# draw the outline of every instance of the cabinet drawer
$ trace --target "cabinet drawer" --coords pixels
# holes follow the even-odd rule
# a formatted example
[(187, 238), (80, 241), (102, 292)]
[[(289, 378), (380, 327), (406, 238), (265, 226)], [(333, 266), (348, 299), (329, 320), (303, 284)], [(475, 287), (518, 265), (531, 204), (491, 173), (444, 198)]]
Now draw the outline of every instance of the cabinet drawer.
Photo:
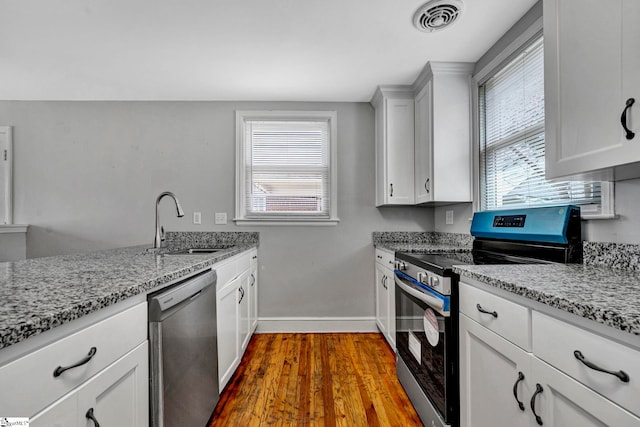
[(237, 268), (236, 257), (232, 257), (223, 261), (219, 263), (214, 264), (213, 268), (216, 272), (217, 278), (217, 289), (220, 289), (236, 277), (237, 277)]
[[(534, 312), (532, 318), (533, 351), (536, 356), (633, 413), (640, 416), (640, 363), (640, 351), (635, 350), (601, 336), (540, 313)], [(579, 351), (586, 361), (604, 369), (614, 372), (622, 371), (627, 374), (630, 380), (626, 383), (613, 375), (598, 371), (588, 367), (576, 358), (575, 351)]]
[(460, 283), (459, 287), (460, 303), (460, 312), (462, 313), (520, 347), (526, 351), (531, 351), (531, 316), (530, 309), (500, 297), (464, 283)]
[(250, 269), (251, 261), (251, 253), (249, 252), (243, 252), (238, 259), (237, 264), (237, 270), (238, 274), (242, 274), (241, 273)]
[(390, 252), (385, 250), (379, 249), (375, 249), (375, 260), (383, 266), (388, 269), (394, 270), (394, 264), (395, 256), (394, 252)]
[[(66, 337), (4, 366), (0, 367), (0, 402), (0, 414), (23, 417), (30, 417), (84, 382), (145, 340), (147, 336), (147, 303), (142, 303)], [(93, 346), (97, 350), (91, 360), (82, 365), (65, 371), (55, 378), (54, 371), (59, 366), (65, 367), (72, 366), (87, 357)]]

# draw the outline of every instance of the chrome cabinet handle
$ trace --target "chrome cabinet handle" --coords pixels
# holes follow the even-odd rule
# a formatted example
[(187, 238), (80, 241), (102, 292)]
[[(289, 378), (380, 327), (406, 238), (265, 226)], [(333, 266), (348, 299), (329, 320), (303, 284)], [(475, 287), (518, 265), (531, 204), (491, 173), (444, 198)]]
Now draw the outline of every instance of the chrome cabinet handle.
[(427, 178), (424, 185), (426, 192), (429, 193), (430, 191), (430, 185), (429, 187), (430, 178)]
[(377, 255), (378, 260), (379, 259), (382, 259), (383, 257), (379, 255)]
[(629, 140), (633, 139), (635, 135), (635, 133), (628, 128), (627, 125), (627, 111), (633, 106), (635, 102), (635, 98), (629, 98), (626, 102), (625, 107), (622, 113), (621, 118), (621, 122), (622, 126), (625, 131), (626, 135), (626, 139)]
[(535, 417), (538, 425), (543, 425), (543, 422), (540, 416), (536, 413), (535, 406), (535, 399), (537, 395), (542, 393), (543, 392), (543, 388), (538, 382), (536, 385), (536, 390), (532, 396), (530, 403), (530, 406)]
[(386, 284), (387, 276), (383, 276), (382, 280), (382, 284), (385, 289), (388, 289)]
[(575, 350), (574, 353), (575, 358), (577, 359), (586, 366), (594, 370), (612, 375), (616, 377), (623, 382), (629, 382), (630, 378), (628, 374), (622, 370), (618, 371), (612, 371), (602, 368), (591, 362), (585, 359), (583, 355), (580, 350)]
[(525, 377), (523, 373), (522, 372), (518, 372), (518, 377), (516, 381), (513, 386), (513, 394), (516, 401), (521, 411), (525, 411), (525, 406), (523, 402), (519, 400), (517, 393), (517, 387), (519, 383), (525, 379)]
[(65, 367), (59, 366), (54, 370), (53, 374), (54, 378), (59, 376), (64, 372), (71, 369), (81, 366), (89, 362), (97, 352), (97, 348), (92, 346), (87, 356), (78, 362), (70, 366)]
[(245, 295), (244, 289), (241, 287), (239, 287), (238, 290), (240, 294), (240, 298), (238, 302), (239, 305), (242, 301)]
[(95, 416), (93, 408), (90, 408), (85, 415), (85, 417), (93, 422), (94, 426), (95, 427), (100, 427), (100, 425)]
[(394, 184), (390, 183), (390, 197), (393, 197), (393, 185)]
[(477, 304), (476, 307), (478, 311), (485, 314), (489, 314), (495, 318), (499, 317), (498, 316), (498, 313), (495, 311), (489, 311), (483, 308), (482, 308), (480, 304)]

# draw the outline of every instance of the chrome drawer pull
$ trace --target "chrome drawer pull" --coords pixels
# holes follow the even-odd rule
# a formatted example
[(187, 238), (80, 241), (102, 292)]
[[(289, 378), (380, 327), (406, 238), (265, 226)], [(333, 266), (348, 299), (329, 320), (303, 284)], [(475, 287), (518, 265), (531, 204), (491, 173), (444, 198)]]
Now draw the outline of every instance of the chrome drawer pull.
[(495, 318), (497, 318), (498, 317), (498, 313), (495, 311), (489, 311), (482, 308), (480, 304), (477, 304), (476, 307), (478, 311), (485, 314), (489, 314)]
[(100, 427), (100, 425), (95, 417), (93, 412), (93, 408), (90, 408), (85, 415), (86, 418), (94, 422), (94, 427)]
[(574, 353), (575, 358), (577, 359), (586, 366), (594, 370), (612, 375), (616, 377), (623, 382), (629, 382), (630, 378), (628, 374), (621, 370), (616, 372), (617, 371), (612, 371), (604, 369), (585, 359), (583, 355), (580, 350), (575, 350)]
[(518, 378), (514, 384), (513, 389), (513, 394), (516, 401), (521, 411), (525, 411), (525, 406), (522, 401), (521, 402), (518, 398), (517, 391), (517, 387), (519, 383), (525, 379), (525, 377), (523, 373), (522, 372), (518, 372)]
[(97, 348), (92, 346), (89, 352), (86, 357), (77, 363), (73, 365), (66, 367), (59, 366), (54, 370), (53, 374), (54, 378), (59, 376), (64, 372), (71, 369), (78, 367), (85, 364), (89, 362), (97, 352)]
[(538, 382), (536, 385), (536, 390), (532, 396), (530, 403), (530, 406), (535, 417), (538, 425), (543, 425), (543, 422), (541, 417), (536, 413), (535, 406), (535, 399), (537, 395), (542, 393), (543, 392), (543, 388)]

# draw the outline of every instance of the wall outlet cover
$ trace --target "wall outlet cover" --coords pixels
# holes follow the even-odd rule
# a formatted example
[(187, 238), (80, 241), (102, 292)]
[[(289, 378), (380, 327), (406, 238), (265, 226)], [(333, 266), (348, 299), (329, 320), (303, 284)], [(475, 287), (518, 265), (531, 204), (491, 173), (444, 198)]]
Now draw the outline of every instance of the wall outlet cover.
[(201, 212), (193, 212), (193, 224), (201, 224)]
[(445, 224), (448, 225), (452, 225), (454, 222), (454, 211), (452, 210), (447, 210), (446, 213)]
[(227, 224), (227, 216), (226, 212), (221, 212), (223, 213), (216, 212), (215, 214), (215, 218), (214, 223), (217, 224)]

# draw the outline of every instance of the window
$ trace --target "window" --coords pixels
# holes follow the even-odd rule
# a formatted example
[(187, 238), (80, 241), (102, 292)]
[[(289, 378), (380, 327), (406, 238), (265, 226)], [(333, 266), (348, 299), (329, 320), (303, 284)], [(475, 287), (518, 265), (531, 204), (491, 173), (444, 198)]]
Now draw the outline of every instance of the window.
[(599, 213), (602, 207), (603, 193), (608, 197), (610, 190), (609, 183), (572, 181), (549, 181), (545, 179), (544, 79), (543, 39), (539, 36), (515, 57), (479, 86), (480, 162), (480, 210), (567, 204), (581, 205), (583, 213)]
[(337, 224), (336, 138), (337, 114), (332, 111), (236, 111), (237, 150), (236, 207), (236, 223), (309, 224), (332, 225)]

